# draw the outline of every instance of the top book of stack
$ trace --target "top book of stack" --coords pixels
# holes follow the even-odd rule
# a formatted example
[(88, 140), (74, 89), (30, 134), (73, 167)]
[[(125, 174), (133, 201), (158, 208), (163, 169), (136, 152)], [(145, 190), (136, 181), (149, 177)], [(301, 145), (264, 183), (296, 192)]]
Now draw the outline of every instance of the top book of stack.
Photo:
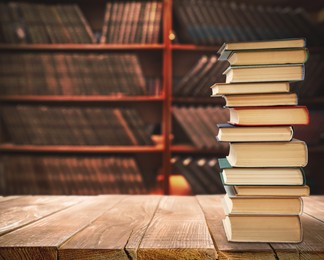
[(227, 43), (222, 46), (218, 53), (220, 56), (219, 60), (227, 60), (231, 65), (223, 72), (226, 76), (226, 83), (263, 82), (287, 82), (303, 80), (304, 78), (304, 64), (308, 58), (308, 51), (305, 47), (305, 39), (288, 39), (284, 40), (267, 41), (243, 43)]

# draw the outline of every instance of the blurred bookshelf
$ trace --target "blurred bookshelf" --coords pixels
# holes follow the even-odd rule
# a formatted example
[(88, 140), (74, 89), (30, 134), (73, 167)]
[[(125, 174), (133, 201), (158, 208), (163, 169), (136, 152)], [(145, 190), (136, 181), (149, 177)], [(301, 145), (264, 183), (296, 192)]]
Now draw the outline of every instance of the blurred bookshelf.
[[(228, 3), (223, 1), (191, 0), (189, 6), (186, 1), (176, 0), (141, 1), (56, 1), (44, 3), (36, 0), (10, 1), (0, 4), (1, 19), (0, 46), (2, 75), (7, 73), (11, 78), (0, 77), (0, 107), (2, 115), (4, 107), (34, 107), (42, 111), (60, 108), (64, 111), (71, 109), (81, 117), (93, 123), (92, 129), (78, 128), (78, 123), (74, 122), (66, 138), (82, 136), (87, 131), (104, 138), (93, 121), (107, 118), (100, 113), (103, 108), (114, 110), (116, 116), (120, 116), (116, 110), (125, 108), (136, 112), (141, 121), (138, 125), (131, 117), (121, 119), (127, 135), (134, 145), (123, 145), (104, 143), (99, 145), (83, 144), (71, 145), (62, 143), (39, 145), (15, 142), (6, 120), (1, 117), (0, 151), (13, 160), (1, 159), (3, 172), (13, 167), (8, 163), (21, 156), (31, 156), (34, 171), (44, 168), (36, 163), (42, 156), (58, 156), (58, 160), (71, 156), (98, 156), (106, 159), (120, 157), (128, 156), (135, 160), (137, 170), (141, 173), (145, 189), (139, 188), (133, 193), (147, 193), (170, 194), (170, 179), (175, 174), (183, 174), (179, 168), (174, 169), (172, 159), (176, 156), (180, 162), (192, 157), (194, 162), (206, 159), (211, 160), (226, 156), (229, 147), (225, 144), (220, 145), (214, 140), (217, 133), (216, 123), (227, 122), (226, 112), (221, 112), (225, 101), (220, 98), (210, 98), (210, 85), (224, 80), (222, 73), (228, 64), (217, 62), (216, 52), (224, 41), (246, 41), (278, 38), (307, 37), (311, 59), (306, 66), (306, 79), (303, 86), (296, 86), (300, 91), (300, 104), (308, 106), (311, 112), (315, 111), (316, 115), (311, 123), (311, 134), (305, 129), (296, 128), (296, 136), (304, 140), (303, 136), (308, 135), (310, 154), (309, 166), (306, 170), (315, 189), (310, 188), (315, 194), (323, 193), (324, 187), (318, 186), (322, 180), (318, 174), (320, 167), (313, 161), (324, 153), (318, 136), (311, 137), (313, 131), (317, 135), (324, 132), (321, 122), (324, 106), (323, 77), (320, 72), (324, 55), (322, 22), (317, 22), (320, 9), (324, 6), (322, 1), (265, 1), (244, 0)], [(126, 189), (97, 190), (95, 185), (83, 193), (90, 194), (105, 192), (128, 193)], [(151, 141), (149, 145), (136, 145), (136, 138), (143, 138), (143, 132)], [(8, 10), (13, 14), (18, 11), (23, 14), (22, 19), (16, 22), (6, 14)], [(50, 130), (45, 127), (43, 132), (36, 128), (34, 133), (55, 138), (55, 131), (49, 135)], [(77, 173), (70, 170), (70, 176), (72, 185), (78, 185)], [(24, 185), (25, 176), (21, 180), (17, 177), (12, 185)], [(108, 166), (116, 175), (120, 174), (117, 166)], [(69, 126), (66, 118), (60, 123), (62, 129)], [(12, 123), (18, 125), (24, 121), (24, 114), (18, 115), (22, 119)], [(3, 194), (15, 194), (14, 190), (7, 191), (2, 185)], [(36, 111), (34, 124), (38, 124), (40, 112)], [(218, 22), (216, 16), (219, 11), (225, 14)], [(92, 108), (97, 114), (97, 118), (88, 115)], [(200, 189), (198, 193), (221, 192), (210, 189), (204, 192)], [(250, 15), (249, 21), (242, 13), (243, 9)], [(102, 167), (93, 163), (93, 171)], [(191, 136), (200, 131), (203, 136)], [(313, 72), (307, 80), (308, 69)], [(63, 165), (59, 170), (69, 172)], [(54, 125), (58, 114), (51, 119)], [(267, 34), (260, 33), (266, 27)], [(62, 24), (67, 26), (62, 30)], [(48, 174), (53, 174), (51, 168)]]

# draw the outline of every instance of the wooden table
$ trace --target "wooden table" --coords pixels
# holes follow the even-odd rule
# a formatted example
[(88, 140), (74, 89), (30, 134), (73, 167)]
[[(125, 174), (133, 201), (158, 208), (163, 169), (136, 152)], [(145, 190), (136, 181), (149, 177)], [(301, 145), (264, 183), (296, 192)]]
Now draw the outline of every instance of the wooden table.
[(305, 212), (302, 217), (302, 221), (304, 229), (304, 242), (297, 244), (239, 243), (228, 243), (225, 237), (221, 221), (224, 215), (220, 202), (221, 196), (186, 196), (182, 197), (172, 196), (138, 196), (116, 195), (104, 195), (102, 196), (28, 196), (0, 197), (0, 258), (9, 259), (137, 259), (243, 259), (324, 259), (324, 196), (316, 196), (305, 198)]

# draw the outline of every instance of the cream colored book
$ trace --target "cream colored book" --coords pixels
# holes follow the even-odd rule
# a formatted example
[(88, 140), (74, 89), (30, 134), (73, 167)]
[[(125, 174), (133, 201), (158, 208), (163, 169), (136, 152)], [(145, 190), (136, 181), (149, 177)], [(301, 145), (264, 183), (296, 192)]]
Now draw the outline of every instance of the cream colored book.
[(240, 143), (230, 143), (229, 155), (226, 157), (228, 161), (232, 167), (303, 167), (307, 165), (308, 159), (308, 152), (307, 145), (302, 141), (295, 139), (289, 142), (262, 142)]
[(218, 132), (217, 138), (219, 141), (234, 142), (240, 142), (275, 141), (290, 141), (293, 136), (293, 128), (290, 126), (254, 126), (256, 127), (250, 126), (235, 126), (228, 124), (218, 124), (219, 131)]
[(229, 186), (233, 188), (233, 193), (237, 196), (277, 196), (282, 197), (280, 196), (289, 197), (297, 197), (308, 196), (310, 195), (310, 191), (309, 186), (306, 185), (302, 186)]
[(292, 38), (288, 39), (283, 39), (267, 41), (242, 42), (236, 43), (224, 43), (218, 51), (219, 59), (220, 60), (227, 60), (232, 51), (245, 50), (274, 50), (283, 49), (304, 48), (306, 45), (306, 40), (303, 38)]
[(292, 167), (288, 167), (282, 168), (278, 167), (272, 168), (229, 168), (223, 169), (220, 174), (224, 185), (286, 185), (284, 186), (293, 185), (305, 185), (305, 176), (302, 168)]
[(254, 82), (258, 82), (281, 81), (300, 81), (304, 79), (304, 64), (299, 64), (297, 65), (269, 65), (265, 66), (261, 65), (259, 66), (231, 66), (226, 69), (223, 74), (226, 75), (226, 83), (233, 83)]
[(276, 94), (254, 94), (248, 95), (250, 94), (242, 95), (224, 95), (223, 98), (224, 98), (226, 102), (225, 106), (230, 107), (244, 107), (251, 106), (249, 107), (256, 106), (278, 106), (297, 105), (298, 103), (298, 98), (296, 93), (280, 93)]
[(301, 125), (309, 123), (309, 116), (308, 109), (304, 106), (275, 106), (271, 107), (250, 107), (230, 108), (230, 118), (229, 123), (236, 125), (249, 126), (263, 126), (286, 125), (292, 125), (299, 124)]
[(297, 197), (293, 198), (263, 197), (264, 198), (256, 197), (230, 197), (227, 193), (222, 200), (223, 207), (226, 215), (233, 215), (237, 214), (244, 215), (299, 215), (302, 213), (303, 207), (302, 199)]
[(212, 97), (217, 97), (222, 95), (243, 94), (250, 94), (271, 93), (287, 93), (290, 91), (290, 87), (289, 82), (266, 82), (258, 83), (260, 82), (252, 83), (254, 82), (251, 82), (247, 83), (215, 83), (215, 84), (211, 86), (212, 92)]
[(289, 49), (269, 50), (247, 51), (233, 51), (228, 58), (228, 62), (232, 65), (265, 65), (272, 64), (270, 65), (279, 64), (298, 64), (305, 63), (308, 58), (308, 51), (305, 47), (300, 49)]
[(301, 242), (303, 234), (302, 231), (301, 222), (299, 216), (255, 216), (251, 215), (245, 216), (242, 215), (238, 216), (227, 216), (223, 221), (225, 232), (228, 240), (232, 242), (254, 242), (295, 243)]

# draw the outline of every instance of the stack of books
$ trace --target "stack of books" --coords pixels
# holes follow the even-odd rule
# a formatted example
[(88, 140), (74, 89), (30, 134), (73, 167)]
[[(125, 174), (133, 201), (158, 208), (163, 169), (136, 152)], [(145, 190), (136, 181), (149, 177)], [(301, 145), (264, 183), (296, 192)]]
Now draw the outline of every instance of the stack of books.
[(303, 203), (301, 197), (309, 195), (309, 188), (305, 183), (305, 175), (302, 167), (306, 166), (308, 158), (307, 146), (304, 142), (293, 138), (293, 130), (292, 125), (306, 125), (309, 121), (309, 115), (306, 107), (297, 105), (298, 101), (297, 94), (290, 92), (290, 82), (304, 80), (304, 64), (307, 60), (308, 54), (304, 39), (289, 39), (263, 42), (259, 42), (224, 44), (219, 51), (220, 60), (229, 60), (230, 66), (224, 73), (226, 77), (226, 83), (212, 86), (213, 96), (224, 96), (230, 111), (230, 117), (229, 124), (219, 126), (220, 130), (217, 137), (221, 141), (230, 142), (229, 156), (220, 160), (221, 176), (226, 192), (223, 202), (226, 217), (223, 222), (228, 241), (247, 242), (300, 242), (302, 238), (302, 231), (300, 217), (303, 210)]

